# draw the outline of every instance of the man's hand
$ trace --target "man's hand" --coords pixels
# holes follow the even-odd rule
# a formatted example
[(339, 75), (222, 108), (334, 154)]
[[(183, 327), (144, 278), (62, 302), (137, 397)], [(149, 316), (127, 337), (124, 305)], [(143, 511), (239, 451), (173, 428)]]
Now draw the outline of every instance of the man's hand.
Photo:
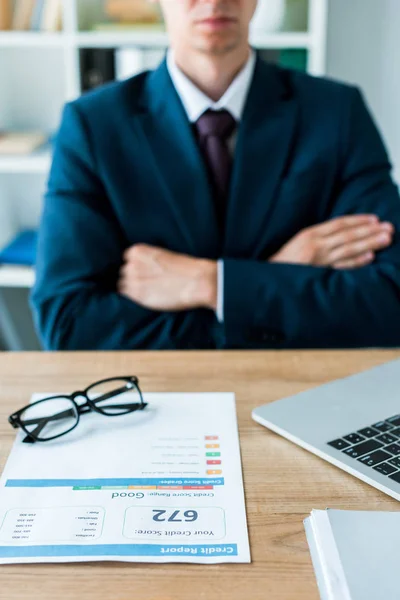
[(375, 215), (355, 215), (340, 217), (303, 230), (294, 237), (276, 254), (270, 258), (268, 262), (303, 264), (317, 266), (327, 266), (339, 269), (350, 269), (365, 266), (373, 261), (375, 257), (375, 252), (383, 249), (391, 245), (395, 228), (391, 223), (381, 222)]
[(198, 308), (209, 308), (216, 311), (217, 299), (217, 262), (200, 259), (143, 244), (138, 244), (128, 249), (124, 255), (125, 263), (121, 269), (118, 290), (120, 294), (149, 309), (157, 311), (180, 311)]

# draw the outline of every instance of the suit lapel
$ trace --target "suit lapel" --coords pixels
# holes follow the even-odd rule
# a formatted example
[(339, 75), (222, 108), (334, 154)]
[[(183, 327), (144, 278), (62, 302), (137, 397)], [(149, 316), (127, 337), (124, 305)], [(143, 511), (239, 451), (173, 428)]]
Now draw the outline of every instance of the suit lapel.
[(173, 84), (164, 61), (158, 69), (149, 75), (141, 102), (142, 112), (135, 115), (135, 124), (142, 130), (143, 156), (154, 162), (154, 173), (161, 192), (170, 206), (182, 237), (183, 247), (188, 247), (188, 253), (206, 258), (217, 258), (220, 242), (213, 202), (205, 167), (189, 120)]
[(257, 257), (262, 250), (268, 235), (268, 224), (280, 179), (285, 169), (289, 155), (294, 134), (297, 112), (297, 103), (290, 93), (290, 88), (285, 82), (283, 73), (258, 58), (242, 121), (239, 127), (233, 169), (224, 248), (224, 256), (235, 257)]

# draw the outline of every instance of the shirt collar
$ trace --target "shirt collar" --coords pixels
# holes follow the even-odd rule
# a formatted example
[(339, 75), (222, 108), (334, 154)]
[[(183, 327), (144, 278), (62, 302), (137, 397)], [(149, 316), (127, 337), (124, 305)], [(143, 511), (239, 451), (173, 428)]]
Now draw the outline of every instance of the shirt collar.
[(246, 100), (253, 76), (256, 62), (256, 53), (252, 50), (247, 62), (221, 98), (216, 103), (202, 92), (182, 71), (177, 65), (174, 59), (173, 51), (170, 49), (167, 54), (167, 65), (170, 76), (177, 92), (183, 104), (190, 122), (195, 123), (206, 110), (228, 110), (238, 123), (242, 117)]

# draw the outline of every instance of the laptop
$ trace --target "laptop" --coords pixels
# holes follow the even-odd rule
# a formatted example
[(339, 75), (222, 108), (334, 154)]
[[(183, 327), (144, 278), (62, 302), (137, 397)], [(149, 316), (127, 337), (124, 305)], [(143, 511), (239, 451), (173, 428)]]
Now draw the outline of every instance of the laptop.
[(400, 360), (395, 360), (374, 368), (265, 405), (255, 409), (251, 415), (255, 421), (396, 499), (400, 501)]

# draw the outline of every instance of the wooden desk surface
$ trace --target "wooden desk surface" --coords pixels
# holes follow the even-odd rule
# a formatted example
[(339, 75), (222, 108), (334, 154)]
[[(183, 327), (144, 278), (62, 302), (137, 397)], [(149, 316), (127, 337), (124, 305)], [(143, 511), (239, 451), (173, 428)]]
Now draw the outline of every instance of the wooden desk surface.
[(23, 354), (0, 354), (0, 472), (4, 465), (15, 434), (5, 419), (8, 415), (28, 402), (32, 392), (73, 391), (103, 377), (130, 374), (138, 374), (143, 391), (232, 391), (236, 393), (251, 548), (253, 562), (249, 565), (200, 566), (194, 565), (149, 565), (112, 563), (52, 565), (0, 566), (0, 600), (28, 599), (33, 600), (243, 600), (318, 600), (318, 593), (303, 527), (303, 520), (313, 508), (333, 507), (347, 509), (398, 510), (397, 502), (293, 444), (268, 431), (251, 420), (251, 410), (259, 405), (400, 357), (400, 351), (372, 351), (332, 352), (125, 353)]

